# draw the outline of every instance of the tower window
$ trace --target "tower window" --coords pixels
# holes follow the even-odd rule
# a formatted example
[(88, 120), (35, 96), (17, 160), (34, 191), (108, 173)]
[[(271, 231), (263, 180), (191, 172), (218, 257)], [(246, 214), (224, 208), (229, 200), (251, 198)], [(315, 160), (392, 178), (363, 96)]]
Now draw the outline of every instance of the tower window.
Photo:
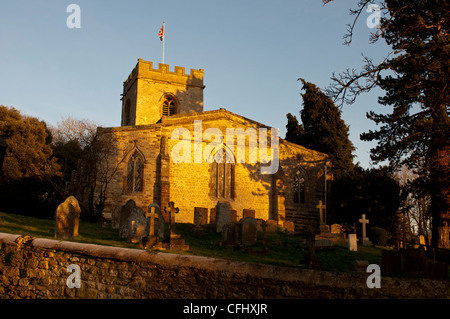
[(126, 188), (128, 192), (143, 192), (143, 178), (144, 164), (143, 160), (139, 154), (135, 151), (128, 161), (127, 168), (127, 177)]
[(164, 99), (163, 106), (163, 116), (170, 116), (175, 114), (176, 108), (176, 104), (174, 99), (172, 96), (168, 96)]

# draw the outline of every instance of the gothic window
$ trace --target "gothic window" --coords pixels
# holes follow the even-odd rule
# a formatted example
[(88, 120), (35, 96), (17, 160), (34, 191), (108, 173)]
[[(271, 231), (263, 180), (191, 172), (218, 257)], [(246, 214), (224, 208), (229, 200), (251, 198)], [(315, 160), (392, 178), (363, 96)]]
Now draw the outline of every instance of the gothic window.
[(226, 199), (230, 200), (234, 199), (235, 187), (235, 167), (234, 163), (221, 163), (213, 162), (211, 165), (211, 195), (216, 198), (221, 199)]
[(298, 172), (294, 175), (293, 183), (294, 191), (294, 203), (298, 203), (303, 204), (305, 203), (305, 179), (304, 174), (301, 174), (300, 171), (296, 171)]
[(143, 192), (143, 178), (144, 164), (143, 160), (136, 150), (128, 161), (127, 168), (127, 173), (126, 188), (128, 192)]
[(164, 99), (163, 104), (163, 110), (162, 115), (165, 116), (170, 116), (175, 114), (176, 110), (176, 104), (175, 100), (172, 96), (168, 96)]

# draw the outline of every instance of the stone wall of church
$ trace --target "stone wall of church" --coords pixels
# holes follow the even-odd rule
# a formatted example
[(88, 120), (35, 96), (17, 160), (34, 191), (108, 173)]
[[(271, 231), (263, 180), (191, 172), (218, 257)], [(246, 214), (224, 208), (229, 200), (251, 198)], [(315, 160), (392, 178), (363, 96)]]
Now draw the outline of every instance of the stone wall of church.
[[(257, 133), (263, 125), (221, 109), (220, 110), (166, 117), (159, 124), (101, 129), (102, 133), (111, 136), (115, 142), (117, 151), (110, 159), (110, 168), (118, 167), (108, 188), (106, 207), (104, 211), (105, 218), (109, 218), (115, 206), (124, 204), (129, 199), (134, 199), (137, 205), (145, 209), (153, 202), (161, 203), (161, 139), (162, 135), (167, 140), (169, 197), (180, 210), (176, 221), (194, 223), (194, 207), (214, 208), (218, 201), (227, 201), (237, 213), (237, 217), (241, 219), (244, 209), (255, 209), (255, 217), (267, 220), (275, 217), (274, 204), (277, 199), (274, 193), (274, 179), (272, 174), (261, 174), (261, 165), (257, 163), (249, 163), (249, 143), (247, 139), (245, 150), (245, 163), (236, 163), (234, 171), (234, 198), (216, 198), (211, 191), (211, 164), (206, 162), (204, 151), (214, 137), (208, 138), (205, 133), (212, 129), (218, 130), (226, 141), (227, 128), (255, 129)], [(298, 231), (310, 219), (318, 219), (317, 200), (324, 200), (323, 181), (323, 164), (317, 164), (326, 159), (326, 155), (280, 140), (280, 162), (285, 188), (286, 219), (293, 221)], [(127, 160), (136, 149), (145, 159), (143, 192), (126, 193)], [(293, 204), (292, 178), (299, 169), (307, 175), (306, 204)], [(171, 136), (175, 129), (180, 129), (179, 134), (188, 134), (190, 141), (183, 147), (179, 136)], [(233, 148), (234, 155), (238, 156), (238, 148)], [(178, 160), (174, 158), (176, 149), (178, 153)], [(202, 134), (194, 133), (196, 129)]]

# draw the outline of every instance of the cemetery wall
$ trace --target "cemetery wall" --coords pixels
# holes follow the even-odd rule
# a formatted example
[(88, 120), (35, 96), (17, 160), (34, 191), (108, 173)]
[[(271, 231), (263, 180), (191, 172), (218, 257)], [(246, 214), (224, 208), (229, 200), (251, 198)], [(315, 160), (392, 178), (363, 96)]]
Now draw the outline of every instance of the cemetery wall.
[[(151, 252), (143, 250), (122, 248), (36, 238), (24, 236), (0, 233), (0, 298), (191, 298), (374, 298), (449, 298), (450, 282), (421, 279), (406, 279), (382, 278), (380, 289), (369, 289), (366, 284), (367, 273), (336, 273), (239, 262), (204, 257)], [(66, 270), (72, 264), (80, 266), (81, 288), (71, 288), (67, 287), (67, 280), (73, 273)]]

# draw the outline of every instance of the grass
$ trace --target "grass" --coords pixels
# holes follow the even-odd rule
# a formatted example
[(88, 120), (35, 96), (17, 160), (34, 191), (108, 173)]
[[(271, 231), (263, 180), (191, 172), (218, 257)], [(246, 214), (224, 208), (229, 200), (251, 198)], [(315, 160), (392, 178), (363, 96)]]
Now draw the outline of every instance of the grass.
[[(267, 233), (265, 239), (259, 238), (258, 243), (252, 247), (224, 247), (220, 246), (221, 235), (210, 229), (197, 229), (191, 224), (177, 224), (177, 231), (190, 247), (190, 251), (182, 252), (165, 250), (168, 252), (173, 252), (182, 254), (195, 255), (233, 260), (247, 262), (254, 262), (267, 264), (297, 267), (303, 259), (307, 252), (302, 238), (281, 233)], [(381, 253), (384, 248), (378, 247), (368, 247), (358, 246), (358, 252), (350, 252), (345, 244), (335, 243), (334, 249), (325, 251), (315, 251), (324, 270), (342, 272), (349, 271), (352, 260), (367, 260), (371, 263), (381, 264)], [(10, 214), (0, 212), (0, 232), (27, 235), (35, 237), (54, 239), (54, 230), (55, 224), (54, 220), (39, 219), (27, 216)], [(100, 223), (88, 223), (80, 220), (79, 235), (72, 241), (129, 248), (141, 248), (137, 245), (131, 244), (124, 239), (119, 238), (118, 231), (104, 226)], [(248, 252), (250, 248), (254, 253)], [(268, 251), (267, 255), (263, 252)]]

